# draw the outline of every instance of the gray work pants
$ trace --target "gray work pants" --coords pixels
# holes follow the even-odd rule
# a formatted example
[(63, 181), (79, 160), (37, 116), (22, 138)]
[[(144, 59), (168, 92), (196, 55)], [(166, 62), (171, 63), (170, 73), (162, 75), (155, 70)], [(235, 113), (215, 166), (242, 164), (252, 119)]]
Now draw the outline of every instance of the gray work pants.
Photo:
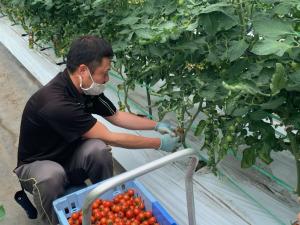
[(96, 183), (113, 176), (113, 166), (112, 155), (110, 151), (110, 147), (108, 146), (102, 141), (98, 139), (88, 139), (81, 144), (74, 152), (65, 165), (61, 165), (53, 161), (48, 160), (36, 161), (28, 164), (24, 164), (17, 168), (15, 171), (24, 189), (32, 194), (34, 202), (38, 212), (39, 217), (44, 224), (56, 225), (58, 222), (56, 215), (52, 206), (52, 201), (64, 194), (65, 188), (69, 185), (76, 185), (83, 184), (84, 180), (88, 178), (90, 179), (92, 183)]

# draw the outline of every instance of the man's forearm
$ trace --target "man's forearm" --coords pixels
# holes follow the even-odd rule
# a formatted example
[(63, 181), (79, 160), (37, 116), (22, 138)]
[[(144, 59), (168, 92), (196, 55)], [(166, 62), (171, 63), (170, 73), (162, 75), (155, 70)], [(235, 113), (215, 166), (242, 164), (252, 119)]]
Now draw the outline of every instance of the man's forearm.
[(135, 130), (153, 130), (155, 127), (157, 123), (158, 122), (143, 117), (137, 116), (131, 113), (118, 111), (116, 115), (111, 117), (112, 118), (108, 117), (106, 119), (115, 125), (121, 127), (128, 129)]
[(151, 148), (158, 149), (160, 146), (160, 138), (152, 138), (135, 135), (128, 134), (122, 133), (113, 133), (115, 132), (111, 133), (111, 136), (108, 144), (114, 146), (133, 149), (147, 148)]

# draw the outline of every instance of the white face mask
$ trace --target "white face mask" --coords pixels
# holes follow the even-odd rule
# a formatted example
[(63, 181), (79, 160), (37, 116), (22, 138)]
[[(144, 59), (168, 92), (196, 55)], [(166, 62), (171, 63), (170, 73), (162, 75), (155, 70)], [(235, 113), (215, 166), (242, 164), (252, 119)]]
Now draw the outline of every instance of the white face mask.
[(93, 83), (87, 88), (83, 88), (82, 85), (82, 78), (83, 77), (79, 76), (80, 80), (80, 87), (82, 90), (84, 94), (89, 95), (99, 95), (104, 92), (106, 86), (104, 84), (100, 84), (95, 82), (94, 81), (88, 68), (89, 75)]

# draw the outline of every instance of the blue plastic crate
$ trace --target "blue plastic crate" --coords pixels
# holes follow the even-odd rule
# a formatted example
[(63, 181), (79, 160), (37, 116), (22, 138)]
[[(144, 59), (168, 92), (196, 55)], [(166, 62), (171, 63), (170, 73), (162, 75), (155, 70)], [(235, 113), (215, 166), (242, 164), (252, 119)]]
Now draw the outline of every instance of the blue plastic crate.
[[(156, 218), (158, 223), (161, 225), (178, 225), (174, 220), (168, 213), (161, 205), (146, 189), (139, 181), (133, 180), (116, 187), (113, 189), (108, 191), (99, 197), (99, 198), (108, 200), (112, 200), (117, 194), (122, 193), (130, 188), (135, 189), (136, 196), (140, 196), (143, 200), (146, 210), (151, 210)], [(98, 183), (87, 187), (83, 189), (79, 190), (55, 200), (53, 203), (54, 208), (59, 220), (60, 225), (68, 225), (67, 217), (68, 219), (73, 212), (79, 211), (83, 205), (86, 196), (89, 192), (101, 183)]]

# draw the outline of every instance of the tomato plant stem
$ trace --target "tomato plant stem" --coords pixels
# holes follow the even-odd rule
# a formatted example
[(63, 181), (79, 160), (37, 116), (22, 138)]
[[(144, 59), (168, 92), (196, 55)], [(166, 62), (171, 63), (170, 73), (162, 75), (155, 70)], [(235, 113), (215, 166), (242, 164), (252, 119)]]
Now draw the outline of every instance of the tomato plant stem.
[(184, 133), (182, 140), (183, 146), (186, 148), (187, 147), (186, 142), (186, 137), (189, 130), (191, 129), (192, 125), (197, 117), (201, 111), (202, 109), (202, 105), (203, 101), (200, 101), (197, 110), (189, 122), (189, 123)]
[(130, 107), (128, 103), (128, 95), (129, 87), (126, 82), (126, 78), (124, 77), (124, 73), (123, 75), (121, 68), (118, 72), (118, 69), (117, 71), (120, 75), (123, 81), (124, 91), (124, 103), (129, 113), (130, 112), (131, 114), (131, 110)]
[(245, 24), (244, 11), (242, 6), (242, 2), (239, 0), (237, 0), (238, 8), (238, 15), (241, 23), (242, 29), (242, 37), (245, 33)]
[(299, 159), (296, 159), (297, 174), (297, 183), (296, 192), (299, 197), (300, 195), (300, 163)]
[(151, 100), (150, 91), (149, 86), (146, 86), (147, 100), (148, 104), (148, 108), (149, 114), (151, 117), (152, 119), (153, 117), (152, 113)]
[(131, 110), (130, 107), (128, 103), (128, 98), (129, 86), (127, 85), (125, 85), (126, 81), (124, 84), (124, 92), (125, 98), (124, 99), (124, 103), (129, 113), (130, 112), (131, 114)]
[(299, 155), (300, 151), (299, 146), (300, 143), (297, 143), (297, 135), (292, 132), (292, 128), (288, 128), (287, 131), (287, 137), (288, 137), (291, 144), (290, 145), (290, 151), (294, 156), (296, 161), (297, 173), (297, 183), (296, 192), (299, 197), (300, 195), (300, 166)]

